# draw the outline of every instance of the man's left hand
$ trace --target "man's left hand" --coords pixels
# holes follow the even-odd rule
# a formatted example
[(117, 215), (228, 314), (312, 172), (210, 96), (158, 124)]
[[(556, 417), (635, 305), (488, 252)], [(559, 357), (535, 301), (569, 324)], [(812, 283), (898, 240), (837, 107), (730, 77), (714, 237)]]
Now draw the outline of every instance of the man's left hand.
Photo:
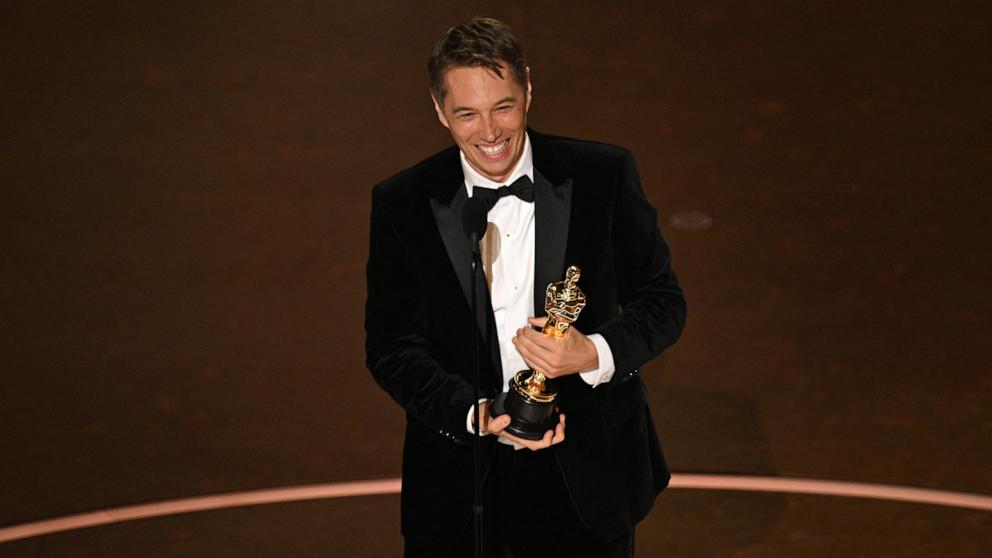
[[(529, 327), (520, 328), (511, 341), (529, 366), (544, 373), (546, 377), (554, 378), (595, 369), (598, 367), (598, 353), (592, 341), (573, 326), (562, 339), (546, 335)], [(527, 319), (531, 325), (543, 328), (547, 321), (547, 317), (537, 318), (531, 317)]]

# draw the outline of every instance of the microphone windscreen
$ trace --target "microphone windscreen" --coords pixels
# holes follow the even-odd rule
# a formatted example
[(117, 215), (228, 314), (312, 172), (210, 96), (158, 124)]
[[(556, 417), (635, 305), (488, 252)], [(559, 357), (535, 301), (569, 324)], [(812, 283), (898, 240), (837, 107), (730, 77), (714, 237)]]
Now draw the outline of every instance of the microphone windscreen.
[(467, 237), (472, 238), (473, 234), (480, 239), (487, 227), (487, 218), (488, 212), (492, 204), (489, 200), (473, 197), (466, 200), (463, 206), (462, 218), (464, 231)]

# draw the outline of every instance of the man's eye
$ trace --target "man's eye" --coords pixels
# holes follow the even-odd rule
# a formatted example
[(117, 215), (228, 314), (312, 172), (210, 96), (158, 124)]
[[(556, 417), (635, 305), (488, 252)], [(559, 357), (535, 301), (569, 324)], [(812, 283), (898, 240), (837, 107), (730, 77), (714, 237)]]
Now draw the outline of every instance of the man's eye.
[(475, 116), (474, 115), (473, 113), (460, 113), (457, 118), (461, 120), (468, 120)]
[(501, 106), (496, 108), (497, 112), (505, 112), (509, 110), (510, 110), (511, 107), (509, 106)]

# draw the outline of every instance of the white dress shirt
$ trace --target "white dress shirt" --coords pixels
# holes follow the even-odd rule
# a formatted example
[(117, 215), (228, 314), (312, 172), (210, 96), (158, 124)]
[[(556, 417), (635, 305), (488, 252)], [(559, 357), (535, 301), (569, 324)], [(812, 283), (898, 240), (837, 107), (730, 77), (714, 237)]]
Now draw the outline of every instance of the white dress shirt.
[[(519, 327), (530, 327), (526, 318), (534, 316), (534, 288), (535, 214), (533, 202), (526, 202), (515, 196), (511, 195), (499, 199), (488, 215), (487, 229), (481, 243), (483, 263), (486, 273), (499, 345), (503, 377), (502, 391), (507, 392), (510, 380), (517, 372), (529, 368), (511, 340)], [(461, 163), (468, 196), (472, 196), (474, 187), (495, 188), (512, 183), (524, 174), (534, 181), (534, 164), (529, 137), (525, 137), (522, 156), (504, 183), (496, 183), (482, 176), (471, 167), (462, 152)], [(591, 334), (587, 337), (593, 342), (598, 354), (598, 368), (580, 372), (580, 378), (593, 387), (609, 381), (615, 370), (612, 353), (606, 340), (600, 334)], [(467, 429), (471, 434), (474, 407), (469, 410)]]

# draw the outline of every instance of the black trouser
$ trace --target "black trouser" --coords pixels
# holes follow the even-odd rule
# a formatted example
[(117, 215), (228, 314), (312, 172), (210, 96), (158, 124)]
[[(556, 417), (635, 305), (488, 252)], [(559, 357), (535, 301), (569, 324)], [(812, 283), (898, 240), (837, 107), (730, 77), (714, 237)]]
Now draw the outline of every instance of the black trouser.
[[(593, 538), (583, 525), (569, 494), (553, 450), (549, 449), (534, 452), (526, 449), (516, 450), (505, 444), (496, 444), (492, 465), (487, 476), (484, 490), (485, 514), (485, 530), (484, 539), (487, 558), (631, 558), (633, 554), (633, 534), (605, 543)], [(450, 558), (472, 558), (473, 544), (474, 531), (471, 521)], [(405, 554), (406, 558), (439, 558), (446, 555), (436, 547), (415, 545), (408, 541)]]

